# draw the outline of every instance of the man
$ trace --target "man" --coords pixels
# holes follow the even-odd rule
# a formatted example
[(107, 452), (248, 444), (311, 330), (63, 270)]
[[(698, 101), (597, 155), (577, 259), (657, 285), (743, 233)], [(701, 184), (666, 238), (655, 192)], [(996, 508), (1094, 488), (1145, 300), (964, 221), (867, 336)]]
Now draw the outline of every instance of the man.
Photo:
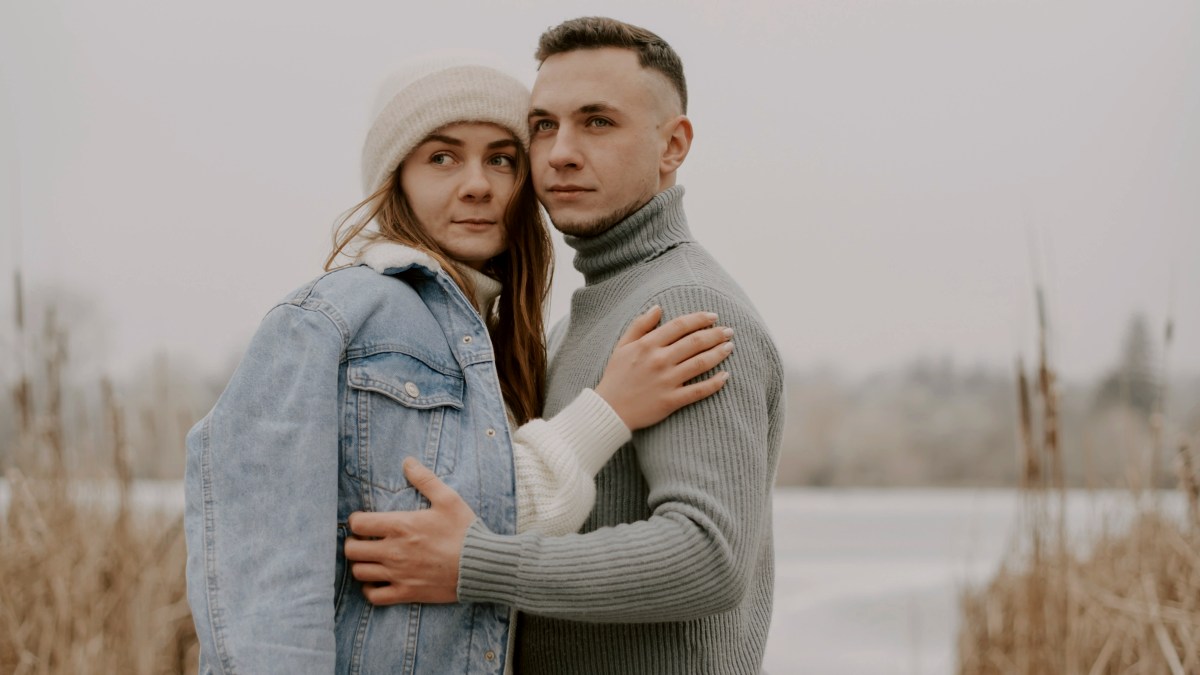
[(773, 567), (770, 489), (774, 479), (782, 424), (782, 371), (778, 354), (750, 300), (689, 233), (676, 176), (693, 140), (682, 66), (675, 51), (654, 33), (610, 19), (584, 18), (565, 22), (541, 36), (530, 114), (532, 175), (539, 198), (576, 253), (574, 262), (587, 283), (573, 295), (570, 316), (552, 333), (545, 416), (552, 417), (584, 387), (595, 387), (625, 323), (648, 306), (661, 305), (665, 319), (694, 311), (713, 311), (736, 332), (738, 347), (725, 363), (731, 377), (722, 391), (633, 436), (598, 475), (595, 507), (580, 533), (564, 537), (504, 536), (487, 531), (453, 492), (420, 466), (405, 466), (414, 484), (431, 499), (431, 509), (410, 513), (354, 514), (349, 525), (358, 536), (380, 539), (346, 546), (346, 556), (387, 571), (388, 587), (366, 589), (373, 603), (461, 601), (502, 603), (522, 611), (517, 637), (518, 673), (727, 674), (759, 672), (771, 614)]

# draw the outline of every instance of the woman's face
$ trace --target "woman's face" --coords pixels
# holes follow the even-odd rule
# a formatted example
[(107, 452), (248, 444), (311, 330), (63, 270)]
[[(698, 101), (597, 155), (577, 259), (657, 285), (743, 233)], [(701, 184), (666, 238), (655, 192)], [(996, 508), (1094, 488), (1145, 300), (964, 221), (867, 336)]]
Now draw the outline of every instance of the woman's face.
[(399, 168), (401, 188), (422, 229), (452, 258), (479, 271), (489, 259), (505, 251), (507, 243), (504, 215), (510, 199), (516, 189), (516, 169), (518, 145), (512, 134), (499, 126), (486, 123), (456, 123), (435, 131), (407, 156)]

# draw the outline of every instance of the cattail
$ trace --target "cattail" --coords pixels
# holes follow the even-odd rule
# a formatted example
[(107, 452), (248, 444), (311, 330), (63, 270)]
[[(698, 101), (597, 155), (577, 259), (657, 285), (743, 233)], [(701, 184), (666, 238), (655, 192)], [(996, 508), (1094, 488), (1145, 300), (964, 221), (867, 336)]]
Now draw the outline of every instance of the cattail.
[(18, 436), (17, 451), (14, 463), (20, 462), (31, 437), (34, 432), (32, 391), (30, 379), (25, 365), (25, 316), (23, 287), (21, 273), (19, 269), (14, 274), (14, 291), (15, 297), (14, 306), (17, 347), (15, 351), (18, 370), (16, 381), (13, 390), (13, 394), (17, 418)]
[(1189, 519), (1194, 527), (1200, 527), (1200, 476), (1197, 476), (1196, 469), (1187, 443), (1185, 442), (1179, 446), (1177, 467), (1179, 488), (1187, 498)]
[(1022, 477), (1022, 488), (1029, 488), (1037, 484), (1040, 474), (1040, 467), (1038, 455), (1034, 447), (1033, 432), (1032, 409), (1028, 383), (1022, 361), (1018, 357), (1017, 367), (1018, 408), (1019, 414), (1022, 463), (1023, 468)]
[[(1104, 532), (1082, 558), (1067, 542), (1062, 464), (1063, 452), (1058, 378), (1049, 356), (1044, 298), (1037, 289), (1039, 331), (1037, 381), (1027, 376), (1020, 358), (1017, 362), (1019, 432), (1023, 463), (1021, 536), (1026, 546), (1016, 547), (986, 588), (964, 592), (958, 646), (958, 674), (963, 675), (1049, 674), (1200, 673), (1200, 523), (1200, 473), (1188, 447), (1197, 441), (1180, 444), (1177, 465), (1180, 490), (1187, 500), (1189, 523), (1183, 526), (1157, 504), (1138, 510), (1132, 522), (1118, 530)], [(1059, 496), (1058, 529), (1047, 528), (1051, 494)], [(1161, 437), (1169, 429), (1162, 414), (1151, 418)], [(1046, 462), (1054, 491), (1042, 490)], [(1174, 326), (1168, 321), (1165, 342), (1169, 344)]]

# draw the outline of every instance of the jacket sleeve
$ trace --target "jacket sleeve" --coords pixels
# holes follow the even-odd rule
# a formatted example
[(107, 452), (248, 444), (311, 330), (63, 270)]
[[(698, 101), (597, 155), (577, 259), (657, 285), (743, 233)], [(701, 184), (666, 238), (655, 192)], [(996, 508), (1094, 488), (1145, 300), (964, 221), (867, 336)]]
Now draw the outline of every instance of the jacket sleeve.
[(200, 642), (202, 661), (216, 673), (332, 673), (335, 667), (334, 600), (337, 513), (338, 401), (338, 371), (344, 333), (325, 312), (285, 303), (268, 312), (230, 382), (211, 412), (187, 434), (188, 460), (185, 481), (188, 594)]
[(668, 318), (693, 311), (716, 311), (735, 331), (737, 348), (723, 365), (732, 375), (720, 393), (683, 409), (661, 423), (633, 434), (636, 456), (619, 454), (613, 461), (646, 479), (650, 518), (563, 537), (547, 537), (532, 533), (504, 536), (490, 532), (477, 522), (468, 531), (460, 561), (459, 600), (503, 603), (539, 615), (589, 622), (643, 622), (692, 620), (736, 608), (748, 592), (770, 531), (770, 492), (775, 466), (782, 399), (782, 369), (778, 354), (759, 318), (742, 304), (706, 288), (684, 287), (667, 291), (655, 298)]
[(616, 450), (632, 438), (628, 427), (602, 397), (590, 389), (584, 389), (575, 400), (550, 420), (535, 419), (521, 426), (512, 435), (517, 498), (518, 532), (534, 532), (554, 536), (576, 532), (592, 511), (595, 495), (594, 477)]

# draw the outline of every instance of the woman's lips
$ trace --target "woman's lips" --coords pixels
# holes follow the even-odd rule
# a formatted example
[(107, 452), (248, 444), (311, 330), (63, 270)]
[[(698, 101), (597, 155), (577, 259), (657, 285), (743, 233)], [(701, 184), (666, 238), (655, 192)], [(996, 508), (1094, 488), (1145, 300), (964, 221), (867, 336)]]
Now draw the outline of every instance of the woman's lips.
[(466, 228), (471, 231), (480, 232), (485, 232), (495, 227), (498, 221), (490, 219), (476, 218), (470, 218), (466, 219), (458, 219), (452, 220), (453, 223)]

